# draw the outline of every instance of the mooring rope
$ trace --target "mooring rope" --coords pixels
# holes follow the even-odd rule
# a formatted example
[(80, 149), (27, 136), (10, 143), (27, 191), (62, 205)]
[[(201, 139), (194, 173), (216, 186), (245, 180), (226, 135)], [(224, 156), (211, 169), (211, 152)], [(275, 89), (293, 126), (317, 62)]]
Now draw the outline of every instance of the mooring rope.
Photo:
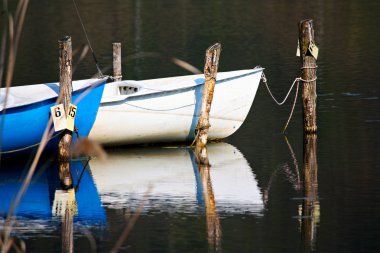
[(287, 123), (286, 123), (284, 128), (283, 129), (282, 133), (285, 133), (286, 129), (287, 129), (288, 125), (289, 124), (293, 114), (297, 99), (299, 86), (299, 82), (298, 80), (297, 84), (295, 96), (293, 104), (292, 109), (288, 118)]
[(92, 47), (88, 36), (83, 22), (81, 17), (79, 11), (78, 7), (75, 1), (76, 0), (73, 0), (73, 3), (75, 7), (76, 12), (80, 22), (86, 38), (87, 42), (92, 53), (93, 58), (97, 69), (99, 73), (100, 77), (104, 76), (103, 75), (99, 66), (99, 64), (94, 51)]
[(318, 68), (317, 64), (316, 66), (304, 66), (300, 68), (301, 70), (306, 69), (317, 69)]
[(124, 104), (129, 105), (129, 106), (144, 110), (150, 111), (161, 112), (171, 111), (180, 109), (195, 105), (195, 103), (185, 105), (176, 107), (174, 107), (166, 109), (156, 109), (144, 107), (139, 106), (135, 105), (134, 105), (130, 103), (125, 102)]
[[(9, 154), (18, 152), (26, 150), (32, 148), (39, 146), (42, 142), (40, 140), (40, 142), (24, 147), (17, 149), (6, 151), (0, 151), (0, 154)], [(56, 134), (51, 136), (47, 141), (48, 142), (57, 137), (60, 133), (58, 133)]]
[(82, 162), (83, 168), (79, 177), (78, 179), (77, 177), (77, 184), (74, 188), (76, 193), (78, 191), (79, 185), (82, 179), (84, 172), (87, 168), (91, 159), (91, 157), (87, 157), (86, 162), (84, 165)]
[[(33, 148), (38, 146), (42, 143), (40, 140), (40, 142), (33, 144), (32, 144), (28, 146), (17, 149), (6, 151), (0, 151), (0, 154), (8, 154), (15, 153), (21, 151), (22, 151)], [(51, 136), (47, 141), (47, 143), (54, 139), (55, 138), (62, 133), (60, 132), (58, 132)], [(77, 140), (81, 139), (80, 138), (77, 128), (74, 128), (74, 132), (77, 136)]]
[[(299, 86), (299, 82), (301, 81), (305, 83), (308, 83), (313, 82), (317, 80), (317, 77), (314, 78), (309, 80), (306, 80), (300, 77), (295, 78), (295, 79), (289, 89), (284, 99), (280, 102), (276, 99), (271, 91), (267, 82), (267, 79), (263, 71), (261, 78), (261, 79), (265, 85), (268, 92), (272, 98), (275, 103), (280, 106), (284, 104), (287, 100), (295, 84), (297, 84), (295, 97), (291, 111), (286, 124), (282, 132), (284, 133), (285, 132), (292, 117), (297, 99), (298, 95)], [(314, 67), (303, 67), (300, 69), (314, 69), (318, 67), (316, 66)]]
[(266, 87), (268, 92), (272, 98), (274, 102), (278, 104), (280, 106), (284, 104), (288, 98), (292, 89), (293, 89), (294, 85), (299, 82), (300, 78), (296, 78), (293, 82), (288, 92), (282, 102), (280, 102), (275, 98), (268, 85), (266, 76), (265, 75), (263, 71), (261, 78)]

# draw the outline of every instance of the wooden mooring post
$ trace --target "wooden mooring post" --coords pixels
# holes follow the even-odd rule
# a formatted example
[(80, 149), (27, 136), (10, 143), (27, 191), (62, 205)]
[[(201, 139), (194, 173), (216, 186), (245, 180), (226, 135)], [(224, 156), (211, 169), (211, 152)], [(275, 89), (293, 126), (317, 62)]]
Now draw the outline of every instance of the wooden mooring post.
[[(68, 112), (72, 97), (72, 45), (70, 36), (66, 36), (58, 41), (59, 45), (59, 56), (60, 78), (60, 86), (59, 95), (57, 103), (59, 104), (62, 103), (64, 107), (65, 112)], [(70, 151), (72, 139), (72, 132), (66, 129), (62, 131), (59, 143), (58, 150), (59, 174), (61, 182), (66, 189), (72, 187), (72, 178), (69, 167)]]
[(300, 53), (302, 64), (303, 94), (302, 92), (303, 105), (304, 133), (314, 133), (317, 131), (316, 114), (316, 96), (317, 98), (316, 89), (316, 67), (317, 69), (316, 61), (318, 54), (318, 49), (315, 44), (314, 39), (314, 33), (313, 24), (312, 20), (304, 20), (299, 22), (299, 39)]
[(221, 50), (221, 43), (216, 43), (208, 48), (206, 51), (205, 60), (205, 65), (204, 69), (205, 81), (203, 91), (200, 116), (198, 123), (197, 129), (197, 133), (196, 146), (202, 147), (206, 146), (207, 142), (208, 135), (208, 131), (210, 127), (209, 118), (211, 107), (218, 68), (219, 62), (219, 58)]
[(217, 43), (207, 48), (205, 56), (205, 64), (204, 69), (205, 81), (203, 91), (201, 106), (200, 116), (197, 127), (195, 155), (202, 181), (202, 185), (204, 190), (204, 195), (206, 211), (207, 230), (210, 249), (215, 252), (219, 252), (221, 247), (221, 228), (219, 218), (216, 209), (215, 200), (212, 188), (210, 173), (211, 166), (209, 162), (206, 145), (208, 137), (208, 133), (210, 126), (209, 118), (216, 80), (221, 50), (221, 43)]
[(299, 47), (302, 64), (303, 94), (302, 92), (303, 108), (304, 134), (304, 199), (302, 207), (302, 221), (302, 234), (304, 245), (308, 251), (313, 251), (315, 240), (317, 226), (319, 222), (320, 210), (318, 195), (318, 186), (317, 173), (318, 169), (316, 152), (317, 146), (317, 127), (316, 104), (316, 100), (317, 96), (316, 91), (316, 79), (317, 81), (316, 71), (317, 67), (316, 62), (318, 55), (318, 48), (314, 40), (314, 32), (312, 20), (303, 20), (299, 22)]
[(121, 59), (121, 43), (113, 43), (113, 72), (114, 80), (117, 81), (121, 81), (122, 79)]

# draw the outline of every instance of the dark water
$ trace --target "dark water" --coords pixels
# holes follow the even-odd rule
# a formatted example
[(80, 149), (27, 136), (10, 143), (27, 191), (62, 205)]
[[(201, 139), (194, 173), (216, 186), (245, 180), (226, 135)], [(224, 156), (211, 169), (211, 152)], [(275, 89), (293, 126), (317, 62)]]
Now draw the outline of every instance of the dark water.
[[(378, 59), (380, 55), (378, 24), (380, 24), (380, 2), (364, 0), (332, 1), (223, 1), (147, 1), (118, 1), (80, 0), (78, 4), (91, 41), (103, 69), (112, 63), (112, 42), (122, 42), (124, 79), (143, 79), (187, 74), (186, 71), (171, 63), (169, 58), (173, 56), (191, 63), (202, 70), (204, 50), (214, 42), (221, 42), (223, 47), (220, 70), (224, 71), (263, 66), (270, 85), (277, 97), (283, 97), (294, 78), (299, 76), (300, 61), (295, 55), (298, 35), (297, 22), (305, 18), (313, 18), (316, 42), (319, 47), (317, 92), (318, 96), (318, 131), (315, 163), (312, 181), (306, 180), (311, 171), (305, 171), (301, 104), (297, 105), (287, 136), (295, 157), (296, 162), (281, 131), (291, 107), (291, 101), (278, 108), (268, 95), (264, 86), (260, 87), (249, 115), (241, 129), (224, 143), (210, 147), (210, 161), (212, 165), (207, 179), (197, 175), (191, 152), (185, 149), (145, 148), (107, 151), (114, 157), (109, 164), (89, 163), (93, 173), (87, 177), (89, 196), (99, 195), (102, 202), (87, 200), (95, 206), (93, 210), (78, 204), (78, 214), (74, 218), (74, 248), (77, 253), (91, 251), (90, 241), (95, 241), (98, 252), (109, 252), (134, 213), (143, 202), (144, 208), (121, 250), (125, 252), (203, 252), (210, 251), (239, 252), (378, 252), (380, 248), (380, 158), (378, 154), (380, 122), (380, 75)], [(85, 39), (71, 1), (32, 1), (28, 10), (16, 65), (14, 84), (21, 85), (58, 80), (57, 39), (68, 34), (72, 36), (74, 48), (85, 44)], [(61, 252), (61, 219), (47, 214), (41, 221), (37, 212), (35, 216), (22, 217), (13, 235), (24, 240), (29, 252)], [(78, 66), (74, 79), (88, 78), (97, 72), (90, 55)], [(0, 187), (10, 187), (8, 178), (21, 178), (18, 174), (11, 177), (3, 167)], [(53, 207), (54, 191), (45, 185), (48, 201)], [(207, 180), (212, 182), (213, 190), (200, 187)], [(46, 175), (41, 171), (35, 180), (39, 182)], [(101, 183), (107, 180), (111, 181), (109, 188)], [(314, 190), (312, 195), (307, 191), (311, 185)], [(150, 186), (148, 196), (143, 196)]]

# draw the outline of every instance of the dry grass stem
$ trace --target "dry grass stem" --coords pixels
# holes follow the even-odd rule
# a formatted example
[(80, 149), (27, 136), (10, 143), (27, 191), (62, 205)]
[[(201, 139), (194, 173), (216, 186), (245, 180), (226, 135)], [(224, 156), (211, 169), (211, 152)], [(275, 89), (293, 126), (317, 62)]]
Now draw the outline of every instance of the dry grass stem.
[(74, 76), (74, 74), (76, 71), (79, 65), (83, 60), (88, 53), (89, 49), (89, 47), (86, 43), (83, 47), (75, 49), (72, 53), (72, 55), (73, 57), (80, 52), (80, 55), (76, 63), (73, 67), (73, 68), (72, 72)]
[(170, 60), (178, 66), (194, 74), (202, 74), (202, 73), (199, 69), (187, 62), (179, 59), (175, 57), (170, 58)]
[(97, 246), (96, 241), (94, 237), (89, 230), (88, 230), (84, 228), (82, 228), (81, 231), (86, 237), (88, 239), (90, 246), (90, 250), (91, 252), (96, 253), (97, 251)]
[(144, 206), (144, 202), (147, 198), (152, 189), (151, 185), (145, 193), (142, 201), (135, 212), (131, 217), (131, 218), (125, 227), (120, 236), (116, 242), (110, 253), (116, 253), (128, 237), (138, 219), (142, 211)]
[[(125, 59), (128, 61), (134, 60), (142, 58), (162, 58), (168, 60), (168, 61), (173, 63), (183, 69), (193, 74), (202, 74), (202, 72), (197, 68), (191, 64), (183, 60), (179, 59), (175, 57), (170, 57), (164, 56), (161, 54), (157, 52), (140, 52), (135, 54), (127, 56)], [(104, 73), (110, 70), (112, 70), (113, 66), (109, 65), (101, 69), (101, 72)], [(93, 78), (99, 77), (99, 73), (95, 73), (92, 77)]]

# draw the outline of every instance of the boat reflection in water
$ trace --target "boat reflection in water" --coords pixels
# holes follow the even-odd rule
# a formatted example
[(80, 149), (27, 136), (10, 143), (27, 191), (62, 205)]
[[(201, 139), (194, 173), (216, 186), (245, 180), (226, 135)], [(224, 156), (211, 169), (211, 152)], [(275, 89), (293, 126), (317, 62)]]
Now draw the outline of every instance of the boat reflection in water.
[(261, 215), (264, 208), (262, 195), (252, 170), (247, 161), (237, 148), (229, 144), (223, 143), (212, 143), (207, 145), (208, 158), (210, 166), (205, 166), (198, 163), (193, 150), (188, 148), (165, 148), (159, 147), (109, 150), (107, 164), (96, 160), (91, 160), (90, 165), (93, 177), (95, 181), (103, 204), (109, 208), (126, 208), (136, 210), (143, 202), (145, 211), (151, 214), (155, 212), (180, 213), (205, 213), (209, 245), (218, 251), (220, 246), (222, 231), (219, 220), (219, 216), (241, 213), (248, 214), (248, 213)]
[[(13, 213), (17, 220), (12, 227), (12, 231), (18, 234), (28, 235), (44, 231), (45, 234), (59, 230), (61, 222), (67, 208), (71, 211), (74, 224), (78, 224), (86, 226), (103, 226), (106, 222), (105, 212), (101, 204), (97, 190), (90, 173), (88, 169), (84, 169), (86, 161), (71, 161), (71, 171), (73, 178), (75, 188), (68, 191), (64, 191), (60, 190), (60, 181), (58, 175), (58, 163), (55, 161), (51, 161), (39, 166), (35, 173), (25, 194)], [(0, 174), (0, 230), (2, 230), (9, 210), (22, 184), (29, 167), (15, 160), (9, 161), (2, 159)]]
[[(200, 172), (192, 150), (187, 148), (169, 148), (156, 147), (152, 148), (143, 148), (108, 150), (108, 159), (105, 163), (95, 159), (90, 161), (91, 172), (97, 186), (103, 205), (113, 208), (138, 207), (149, 188), (148, 202), (145, 206), (145, 210), (159, 209), (159, 211), (192, 213), (198, 211), (199, 207), (204, 205), (204, 189)], [(229, 144), (223, 143), (212, 143), (207, 146), (208, 155), (211, 166), (210, 173), (210, 178), (217, 209), (220, 214), (239, 213), (261, 213), (263, 206), (262, 195), (258, 187), (257, 182), (247, 161), (237, 148)]]
[[(106, 216), (104, 208), (109, 209), (125, 209), (135, 211), (143, 204), (145, 209), (141, 215), (166, 212), (170, 214), (183, 213), (204, 216), (207, 226), (207, 234), (209, 245), (218, 251), (221, 247), (222, 230), (219, 217), (234, 214), (247, 214), (262, 215), (264, 207), (262, 195), (252, 170), (247, 161), (237, 148), (225, 143), (215, 143), (207, 145), (208, 160), (210, 165), (198, 163), (193, 149), (186, 148), (166, 148), (158, 147), (109, 150), (106, 163), (96, 159), (90, 160), (88, 167), (85, 161), (72, 161), (70, 165), (74, 188), (69, 190), (61, 190), (57, 162), (46, 163), (37, 170), (28, 189), (14, 213), (16, 220), (13, 227), (13, 231), (17, 237), (25, 237), (44, 234), (45, 235), (62, 233), (62, 251), (73, 251), (73, 231), (84, 226), (100, 227), (102, 232), (106, 222)], [(8, 162), (2, 161), (0, 173), (0, 230), (3, 229), (8, 210), (22, 184), (27, 172), (24, 165), (18, 165), (14, 161)]]

